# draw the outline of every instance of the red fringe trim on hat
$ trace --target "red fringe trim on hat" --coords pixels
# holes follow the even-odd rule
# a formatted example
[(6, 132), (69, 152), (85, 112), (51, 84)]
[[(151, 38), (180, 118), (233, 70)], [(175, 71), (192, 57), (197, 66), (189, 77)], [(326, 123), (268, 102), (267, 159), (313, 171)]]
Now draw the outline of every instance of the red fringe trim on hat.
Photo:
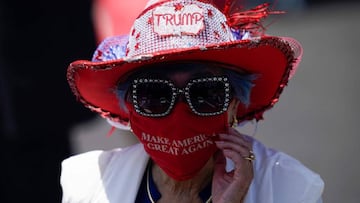
[(232, 28), (239, 30), (246, 30), (252, 33), (253, 36), (263, 36), (265, 32), (266, 28), (263, 24), (263, 20), (267, 17), (272, 14), (284, 14), (284, 11), (272, 11), (270, 8), (270, 3), (264, 3), (257, 6), (253, 8), (248, 10), (244, 10), (243, 1), (230, 0), (226, 0), (223, 8), (223, 12), (227, 18), (228, 25)]

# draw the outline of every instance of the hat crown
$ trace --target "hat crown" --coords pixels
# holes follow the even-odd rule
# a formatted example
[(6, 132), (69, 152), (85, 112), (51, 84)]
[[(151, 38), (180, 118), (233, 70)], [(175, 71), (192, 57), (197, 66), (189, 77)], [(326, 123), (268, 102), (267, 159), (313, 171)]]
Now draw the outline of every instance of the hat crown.
[(227, 24), (227, 20), (224, 14), (211, 4), (202, 2), (195, 0), (173, 0), (171, 1), (153, 1), (135, 21), (129, 35), (129, 41), (127, 48), (126, 56), (131, 57), (145, 55), (155, 55), (162, 52), (172, 50), (179, 51), (179, 49), (196, 48), (204, 48), (212, 44), (218, 44), (224, 42), (229, 42), (235, 40), (230, 28)]
[(70, 64), (67, 74), (68, 80), (73, 92), (85, 106), (107, 118), (113, 121), (128, 124), (129, 118), (129, 112), (119, 106), (119, 99), (112, 90), (119, 84), (119, 78), (125, 78), (132, 71), (150, 64), (174, 61), (189, 60), (206, 60), (229, 65), (236, 69), (261, 75), (255, 82), (251, 94), (251, 102), (249, 107), (245, 108), (239, 104), (237, 115), (239, 120), (254, 119), (261, 119), (262, 113), (273, 106), (277, 101), (283, 89), (292, 75), (294, 74), (301, 59), (302, 51), (301, 44), (292, 38), (271, 36), (265, 36), (261, 20), (271, 13), (268, 8), (268, 4), (263, 4), (249, 10), (239, 9), (235, 3), (230, 9), (209, 3), (222, 1), (214, 0), (154, 0), (140, 15), (134, 24), (129, 35), (112, 36), (106, 39), (99, 45), (93, 56), (92, 62), (83, 60), (76, 61)]

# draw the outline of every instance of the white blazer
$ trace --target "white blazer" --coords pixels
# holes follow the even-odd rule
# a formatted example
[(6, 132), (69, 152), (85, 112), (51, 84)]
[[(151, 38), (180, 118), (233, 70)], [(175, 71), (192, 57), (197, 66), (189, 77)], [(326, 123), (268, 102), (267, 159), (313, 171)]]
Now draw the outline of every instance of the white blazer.
[[(62, 203), (134, 203), (149, 157), (140, 143), (125, 148), (108, 151), (93, 151), (73, 156), (67, 159), (62, 162), (61, 183), (63, 192)], [(253, 163), (254, 169), (254, 176), (244, 203), (322, 203), (321, 197), (324, 187), (324, 183), (320, 176), (307, 168), (297, 160), (284, 153), (266, 147), (261, 143), (254, 139), (253, 144), (253, 149), (256, 159)], [(229, 163), (227, 167), (233, 167)]]

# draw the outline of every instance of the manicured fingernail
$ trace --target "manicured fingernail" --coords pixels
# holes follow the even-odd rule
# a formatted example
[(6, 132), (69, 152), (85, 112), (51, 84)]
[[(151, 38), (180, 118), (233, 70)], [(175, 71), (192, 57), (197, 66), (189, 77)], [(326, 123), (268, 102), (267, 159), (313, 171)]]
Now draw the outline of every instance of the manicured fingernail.
[(229, 153), (231, 153), (231, 150), (225, 149), (223, 151), (224, 156), (227, 157), (228, 157)]
[(222, 141), (215, 141), (215, 143), (221, 145), (225, 143)]
[(220, 137), (223, 138), (227, 137), (229, 135), (225, 134), (219, 134)]
[(215, 143), (218, 147), (222, 147), (224, 144), (224, 142), (222, 141), (215, 141)]

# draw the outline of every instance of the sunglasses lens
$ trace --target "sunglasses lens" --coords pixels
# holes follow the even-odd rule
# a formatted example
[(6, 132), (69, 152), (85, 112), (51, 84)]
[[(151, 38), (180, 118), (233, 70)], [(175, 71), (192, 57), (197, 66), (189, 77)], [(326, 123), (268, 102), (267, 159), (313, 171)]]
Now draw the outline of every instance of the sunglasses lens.
[(206, 82), (200, 82), (194, 83), (190, 86), (189, 91), (189, 96), (190, 102), (193, 108), (199, 113), (211, 114), (212, 113), (219, 113), (223, 112), (223, 110), (228, 99), (227, 98), (227, 88), (225, 84), (225, 83), (218, 81), (210, 81)]
[(154, 115), (158, 114), (162, 114), (168, 111), (170, 107), (172, 98), (172, 91), (171, 87), (167, 84), (154, 82), (149, 82), (147, 83), (143, 83), (137, 84), (136, 90), (136, 94), (134, 98), (134, 100), (137, 104), (138, 110), (143, 113), (148, 114)]

